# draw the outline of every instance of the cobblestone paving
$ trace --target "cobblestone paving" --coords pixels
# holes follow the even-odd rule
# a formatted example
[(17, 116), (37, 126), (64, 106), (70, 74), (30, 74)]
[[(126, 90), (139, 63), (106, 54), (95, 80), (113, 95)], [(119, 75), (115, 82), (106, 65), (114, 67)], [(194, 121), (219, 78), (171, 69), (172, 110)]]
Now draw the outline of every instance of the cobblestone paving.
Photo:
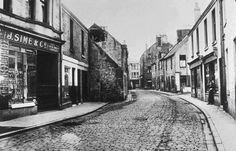
[(199, 151), (203, 151), (207, 150), (207, 147), (199, 113), (199, 111), (189, 104), (180, 100), (173, 100), (167, 97), (159, 96), (154, 92), (146, 91), (137, 91), (137, 100), (133, 102), (112, 104), (93, 114), (83, 117), (66, 121), (61, 123), (44, 127), (26, 132), (7, 138), (0, 140), (0, 150), (10, 150), (14, 151), (23, 150), (75, 150), (83, 150), (87, 151), (100, 150), (112, 150), (116, 151), (127, 150), (144, 151), (148, 150), (165, 151)]

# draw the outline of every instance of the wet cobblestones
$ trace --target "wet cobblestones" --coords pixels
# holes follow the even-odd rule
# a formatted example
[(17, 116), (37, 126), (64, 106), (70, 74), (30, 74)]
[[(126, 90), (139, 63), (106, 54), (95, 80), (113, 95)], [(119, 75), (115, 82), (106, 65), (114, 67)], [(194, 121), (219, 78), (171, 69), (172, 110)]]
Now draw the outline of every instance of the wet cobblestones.
[(0, 140), (0, 150), (9, 150), (13, 151), (24, 150), (63, 150), (79, 150), (83, 151), (106, 150), (112, 150), (116, 151), (127, 150), (144, 151), (148, 150), (165, 151), (186, 151), (203, 151), (207, 150), (207, 147), (199, 113), (193, 106), (183, 101), (159, 96), (155, 92), (145, 91), (137, 91), (137, 101), (133, 102), (126, 102), (111, 104), (102, 109), (97, 112), (87, 116), (65, 121), (61, 123), (44, 127), (23, 133), (7, 138)]

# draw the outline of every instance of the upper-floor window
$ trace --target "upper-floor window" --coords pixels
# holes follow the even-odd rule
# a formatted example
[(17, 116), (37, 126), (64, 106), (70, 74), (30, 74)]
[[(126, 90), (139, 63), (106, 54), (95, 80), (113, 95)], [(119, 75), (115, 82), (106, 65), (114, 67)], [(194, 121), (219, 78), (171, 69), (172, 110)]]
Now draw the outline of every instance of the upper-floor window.
[(213, 9), (212, 12), (212, 32), (213, 36), (212, 34), (213, 42), (216, 41), (216, 18), (215, 9)]
[(205, 39), (205, 47), (208, 47), (208, 36), (207, 23), (207, 19), (204, 20), (204, 25)]
[(47, 23), (48, 23), (48, 17), (49, 9), (48, 4), (49, 6), (49, 1), (47, 0), (40, 0), (41, 14), (41, 18), (42, 16), (41, 20), (42, 22)]
[(172, 56), (170, 59), (170, 64), (172, 70), (173, 67)]
[(192, 52), (192, 57), (194, 57), (194, 42), (193, 33), (191, 36), (191, 40)]
[(199, 43), (199, 29), (197, 27), (196, 31), (196, 35), (197, 49), (197, 53), (199, 53), (199, 48), (200, 50)]
[(84, 32), (85, 31), (81, 30), (81, 42), (82, 52), (82, 56), (85, 56), (85, 52), (84, 39)]
[(34, 20), (35, 18), (35, 0), (26, 0), (26, 2), (28, 6), (28, 12), (27, 16), (32, 19)]
[(186, 66), (186, 55), (181, 55), (179, 56), (180, 60), (180, 68), (185, 68)]
[(73, 27), (73, 21), (74, 20), (70, 19), (70, 51), (73, 52), (74, 51), (73, 47), (74, 43), (73, 36), (73, 30), (74, 32)]
[(8, 12), (12, 12), (12, 0), (0, 0), (0, 8)]
[(167, 70), (167, 58), (166, 60), (166, 72)]

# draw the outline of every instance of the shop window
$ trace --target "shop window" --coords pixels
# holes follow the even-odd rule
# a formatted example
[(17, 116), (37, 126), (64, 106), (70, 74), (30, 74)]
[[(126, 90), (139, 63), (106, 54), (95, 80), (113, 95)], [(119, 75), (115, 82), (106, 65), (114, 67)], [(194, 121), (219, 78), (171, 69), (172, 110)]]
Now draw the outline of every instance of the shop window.
[(191, 72), (191, 85), (194, 90), (195, 87), (195, 75), (196, 77), (195, 73), (195, 69), (192, 69)]
[(27, 102), (32, 101), (36, 98), (36, 51), (22, 48), (10, 45), (9, 42), (1, 40), (0, 43), (1, 54), (0, 55), (0, 62), (1, 66), (0, 75), (0, 93), (1, 97), (5, 97), (9, 99), (7, 100), (10, 104), (23, 103)]
[(217, 63), (218, 62), (214, 61), (212, 62), (211, 62), (205, 65), (205, 91), (208, 92), (210, 87), (210, 81), (214, 80), (212, 81), (214, 81), (215, 89), (216, 93), (218, 90), (218, 77), (217, 70), (218, 72)]
[(180, 83), (181, 87), (183, 87), (187, 86), (187, 76), (180, 76)]
[(196, 88), (200, 88), (201, 86), (201, 67), (197, 67), (196, 71), (197, 69), (197, 74), (196, 72), (197, 76), (196, 74), (197, 79), (196, 84)]
[(64, 98), (69, 98), (69, 79), (70, 75), (69, 72), (70, 68), (65, 66), (64, 71), (64, 83), (65, 81), (64, 88)]
[(181, 55), (179, 56), (180, 60), (180, 68), (185, 68), (186, 66), (186, 55)]

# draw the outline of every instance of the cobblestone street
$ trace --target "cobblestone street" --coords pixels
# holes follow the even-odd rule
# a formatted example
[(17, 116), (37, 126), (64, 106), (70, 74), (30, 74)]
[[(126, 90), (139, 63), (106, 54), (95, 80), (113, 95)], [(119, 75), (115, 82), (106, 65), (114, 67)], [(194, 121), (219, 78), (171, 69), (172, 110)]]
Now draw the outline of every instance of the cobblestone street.
[(209, 149), (207, 143), (207, 137), (204, 132), (205, 126), (203, 126), (199, 110), (190, 104), (182, 100), (169, 97), (161, 96), (156, 92), (138, 90), (140, 91), (136, 91), (137, 98), (135, 101), (110, 104), (104, 107), (95, 113), (82, 117), (47, 126), (19, 134), (6, 138), (0, 140), (0, 150), (60, 150), (83, 150), (87, 151), (92, 150), (138, 150), (142, 151), (147, 150), (155, 150), (160, 151), (169, 150), (173, 151), (177, 150), (196, 151), (194, 150), (204, 151)]

